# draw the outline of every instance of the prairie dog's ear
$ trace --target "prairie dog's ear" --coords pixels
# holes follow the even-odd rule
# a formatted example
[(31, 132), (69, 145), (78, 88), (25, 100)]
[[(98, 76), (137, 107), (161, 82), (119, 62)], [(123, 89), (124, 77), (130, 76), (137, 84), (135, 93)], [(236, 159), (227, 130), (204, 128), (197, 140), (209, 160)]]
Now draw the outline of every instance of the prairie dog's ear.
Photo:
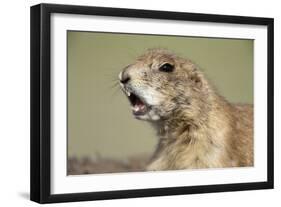
[(201, 88), (203, 84), (203, 78), (201, 73), (196, 70), (194, 70), (189, 74), (189, 78), (191, 82), (193, 82), (196, 87)]

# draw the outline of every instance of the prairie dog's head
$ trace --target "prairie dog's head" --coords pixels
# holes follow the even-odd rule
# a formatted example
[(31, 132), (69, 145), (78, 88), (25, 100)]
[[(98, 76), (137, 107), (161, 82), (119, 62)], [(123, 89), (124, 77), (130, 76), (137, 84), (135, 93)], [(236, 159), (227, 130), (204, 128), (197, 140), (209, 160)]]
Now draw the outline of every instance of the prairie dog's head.
[(136, 118), (145, 120), (156, 121), (168, 118), (177, 110), (190, 110), (194, 114), (196, 110), (200, 110), (200, 100), (204, 99), (205, 90), (204, 85), (205, 81), (201, 73), (197, 69), (195, 65), (188, 60), (177, 56), (169, 51), (162, 49), (150, 49), (145, 53), (137, 58), (135, 62), (127, 66), (120, 72), (119, 77), (120, 85), (122, 89), (127, 96), (131, 104), (133, 113)]

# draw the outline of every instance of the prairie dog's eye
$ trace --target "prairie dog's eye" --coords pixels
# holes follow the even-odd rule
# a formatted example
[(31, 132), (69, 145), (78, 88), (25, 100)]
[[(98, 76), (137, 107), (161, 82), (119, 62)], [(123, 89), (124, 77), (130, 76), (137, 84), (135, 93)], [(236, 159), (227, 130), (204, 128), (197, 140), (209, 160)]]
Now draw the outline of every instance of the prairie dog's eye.
[(166, 72), (172, 72), (174, 70), (174, 66), (168, 63), (163, 64), (161, 67), (160, 65), (159, 71)]

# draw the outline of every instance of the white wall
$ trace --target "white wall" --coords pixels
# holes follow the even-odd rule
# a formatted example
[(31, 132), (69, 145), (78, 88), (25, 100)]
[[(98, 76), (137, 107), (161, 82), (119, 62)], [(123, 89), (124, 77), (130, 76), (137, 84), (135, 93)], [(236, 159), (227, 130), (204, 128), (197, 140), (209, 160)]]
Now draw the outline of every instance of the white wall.
[[(36, 204), (28, 200), (29, 192), (29, 7), (40, 2), (51, 3), (62, 3), (101, 6), (120, 7), (143, 9), (167, 10), (191, 12), (210, 13), (253, 16), (275, 17), (275, 57), (280, 57), (281, 18), (280, 7), (277, 0), (258, 1), (234, 0), (236, 1), (215, 0), (209, 1), (198, 0), (182, 1), (178, 0), (168, 1), (161, 1), (143, 0), (139, 1), (127, 0), (106, 0), (93, 1), (88, 0), (50, 1), (34, 1), (1, 1), (1, 28), (0, 49), (1, 53), (0, 64), (0, 92), (1, 96), (0, 107), (0, 139), (1, 143), (0, 158), (0, 193), (1, 197), (0, 202), (0, 206), (35, 206)], [(270, 203), (281, 203), (280, 174), (280, 142), (279, 138), (280, 134), (280, 108), (276, 106), (275, 111), (275, 180), (275, 190), (252, 191), (244, 192), (218, 193), (200, 195), (189, 195), (166, 197), (143, 198), (108, 201), (101, 201), (77, 203), (54, 204), (53, 206), (125, 206), (149, 206), (156, 205), (171, 206), (175, 205), (180, 206), (204, 206), (208, 205), (213, 206), (241, 206), (258, 204), (264, 206)], [(276, 58), (275, 61), (275, 106), (281, 105), (280, 94), (281, 83), (280, 76), (281, 60)]]

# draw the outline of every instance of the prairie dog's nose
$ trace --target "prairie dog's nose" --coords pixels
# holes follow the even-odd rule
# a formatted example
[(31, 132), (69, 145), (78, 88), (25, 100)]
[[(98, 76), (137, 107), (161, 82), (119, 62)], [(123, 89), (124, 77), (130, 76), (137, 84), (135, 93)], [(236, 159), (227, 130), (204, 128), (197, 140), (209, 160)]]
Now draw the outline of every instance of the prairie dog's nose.
[(119, 73), (119, 79), (122, 84), (125, 84), (129, 82), (130, 78), (129, 74), (127, 73), (125, 72), (127, 71), (123, 71)]

